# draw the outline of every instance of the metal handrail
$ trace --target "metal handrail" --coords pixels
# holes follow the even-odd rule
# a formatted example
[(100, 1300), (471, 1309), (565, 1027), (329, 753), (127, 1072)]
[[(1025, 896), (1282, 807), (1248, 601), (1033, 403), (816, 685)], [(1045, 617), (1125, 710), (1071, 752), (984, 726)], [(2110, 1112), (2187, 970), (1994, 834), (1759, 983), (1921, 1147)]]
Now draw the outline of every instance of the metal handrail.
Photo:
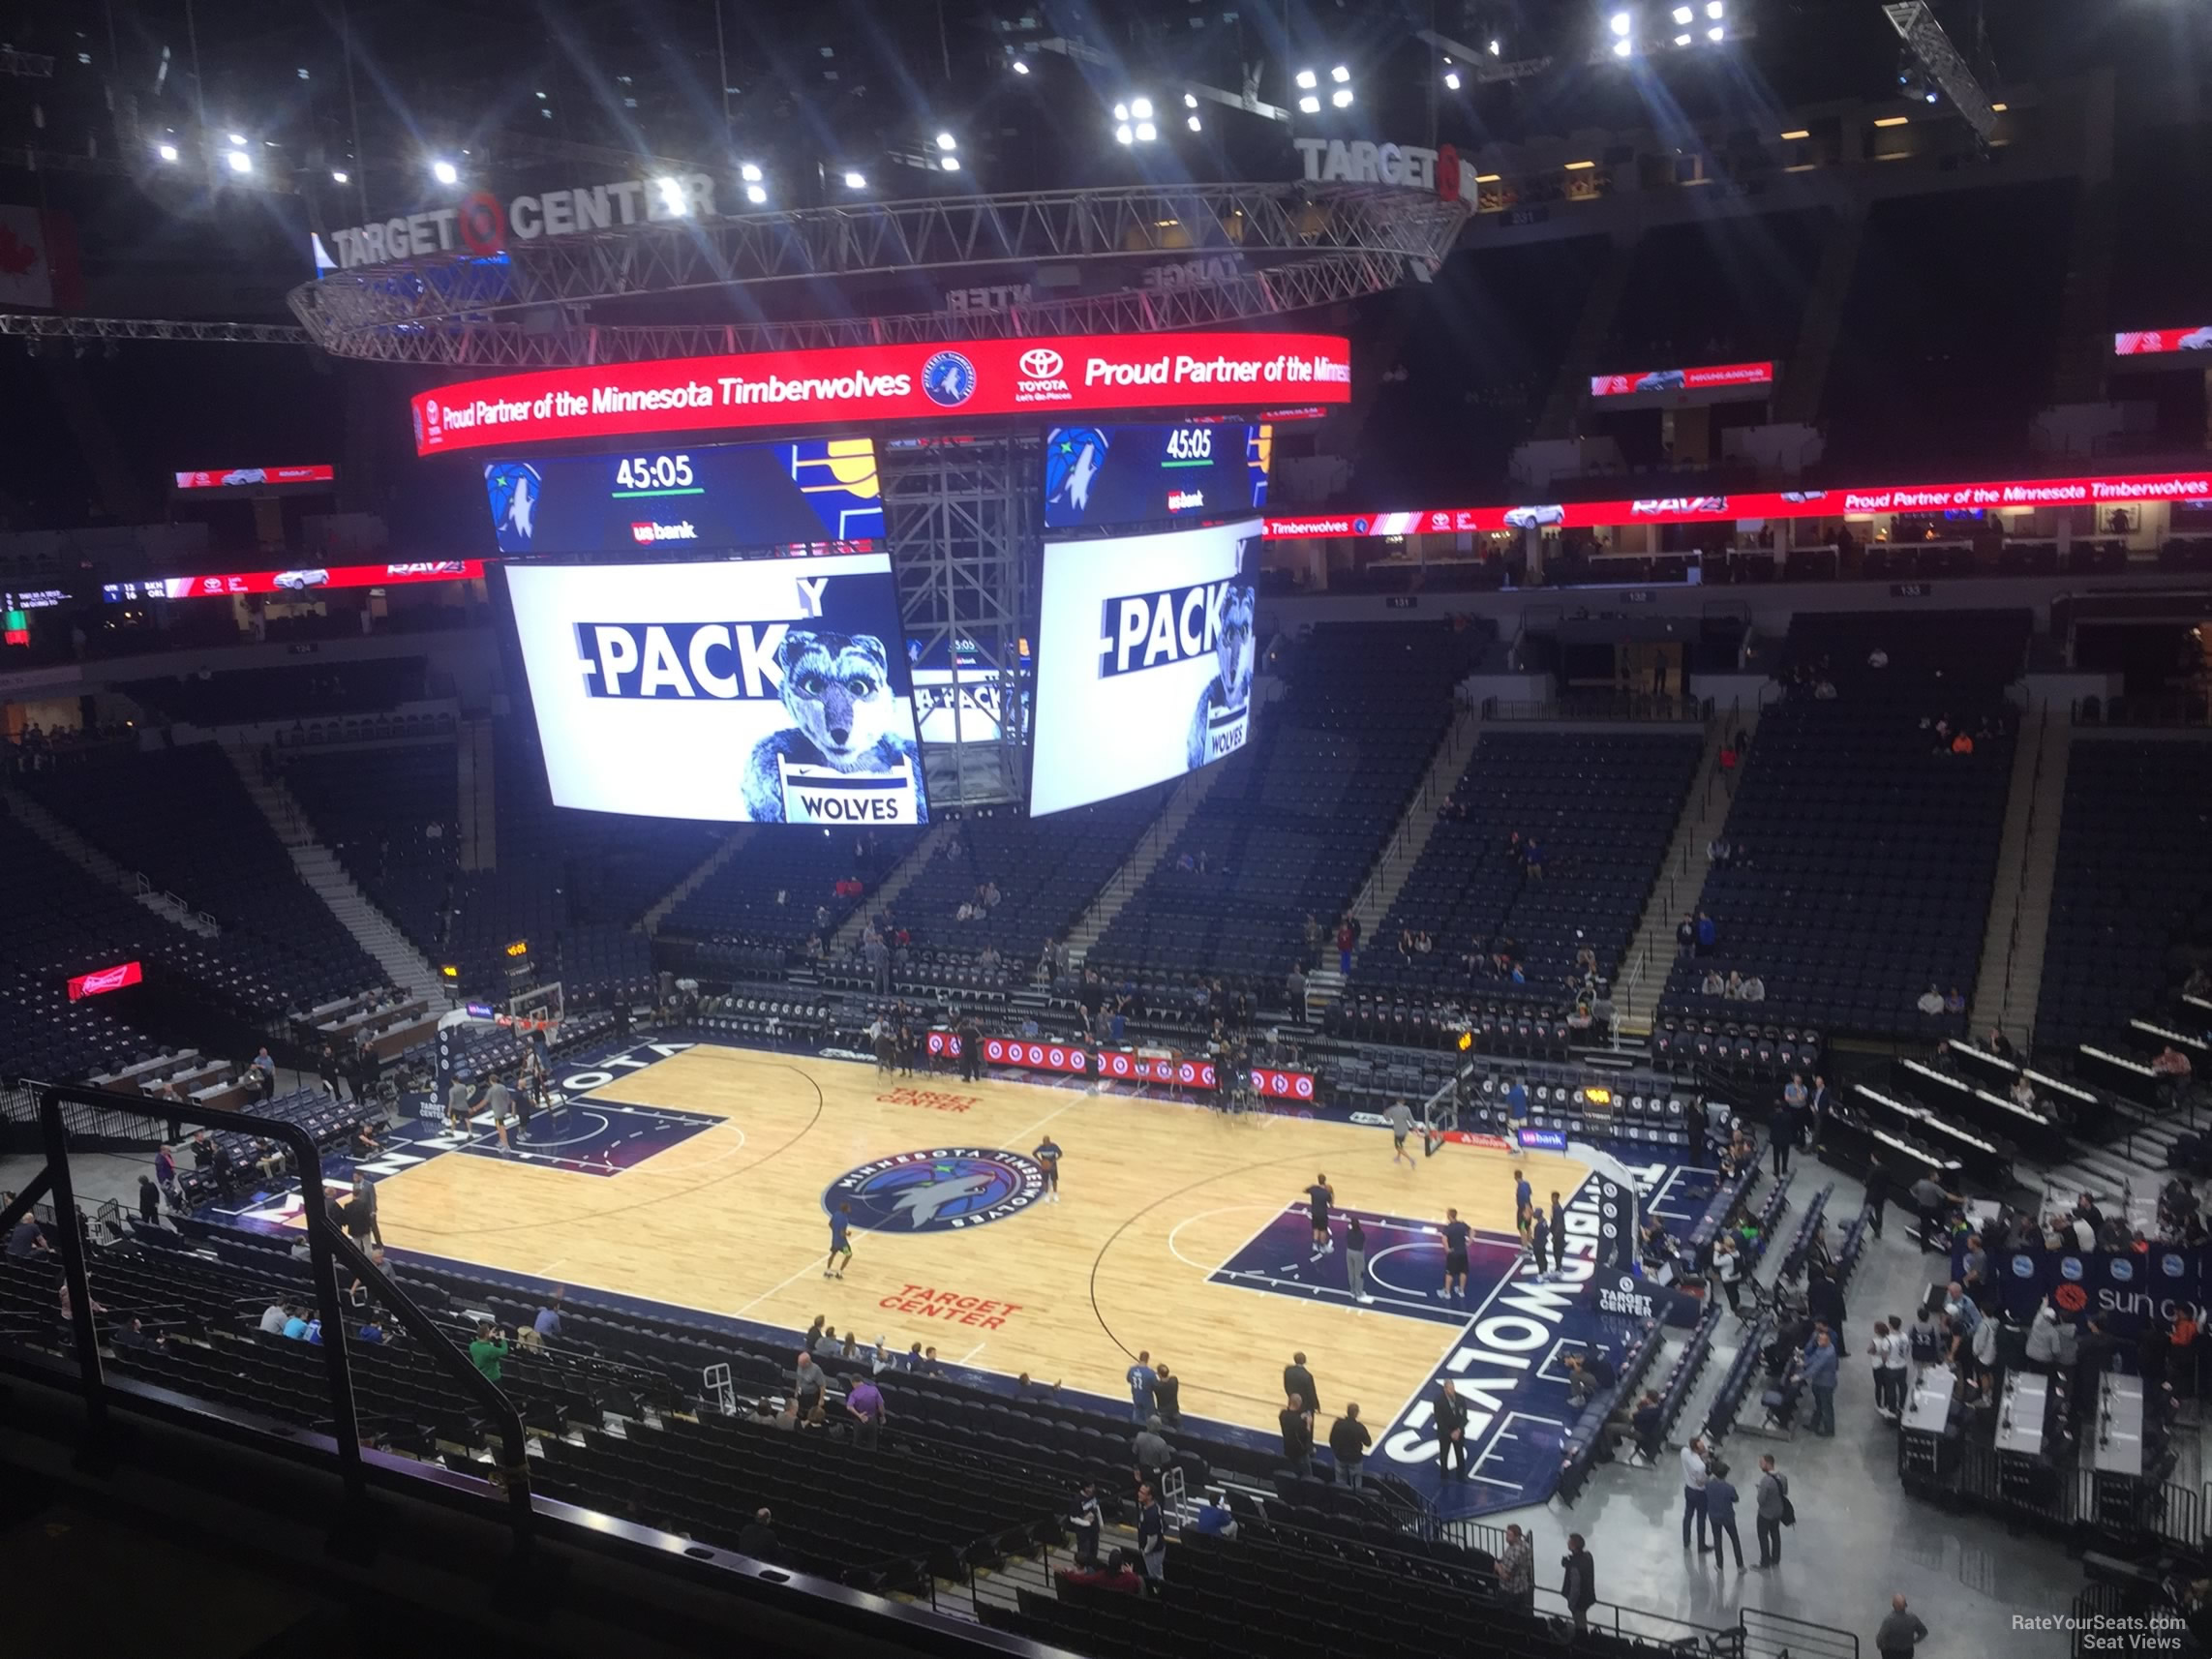
[[(252, 1119), (256, 1133), (285, 1146), (300, 1174), (302, 1208), (322, 1341), (328, 1404), (337, 1462), (349, 1500), (365, 1501), (366, 1482), (347, 1326), (349, 1308), (339, 1292), (337, 1268), (346, 1265), (433, 1361), (474, 1398), (493, 1420), (500, 1443), (500, 1484), (504, 1486), (510, 1523), (518, 1547), (528, 1547), (535, 1532), (524, 1425), (514, 1404), (385, 1274), (346, 1237), (331, 1217), (323, 1185), (321, 1152), (308, 1131), (288, 1121)], [(41, 1200), (50, 1197), (57, 1219), (77, 1214), (70, 1164), (64, 1106), (89, 1106), (198, 1129), (236, 1128), (242, 1116), (188, 1101), (160, 1101), (98, 1092), (76, 1085), (23, 1079), (20, 1086), (34, 1095), (45, 1152), (45, 1167), (0, 1212), (0, 1235), (8, 1231)], [(55, 1228), (71, 1304), (75, 1358), (90, 1433), (96, 1445), (110, 1441), (109, 1407), (116, 1394), (104, 1372), (89, 1282), (90, 1265), (82, 1229), (65, 1220)]]

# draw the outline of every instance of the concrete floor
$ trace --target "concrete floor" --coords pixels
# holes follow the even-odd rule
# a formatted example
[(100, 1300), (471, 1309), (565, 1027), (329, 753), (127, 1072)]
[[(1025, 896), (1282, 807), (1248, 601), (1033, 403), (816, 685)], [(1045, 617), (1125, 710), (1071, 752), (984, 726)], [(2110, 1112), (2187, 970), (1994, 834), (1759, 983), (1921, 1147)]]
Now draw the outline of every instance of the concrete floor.
[[(1784, 1531), (1779, 1568), (1714, 1568), (1713, 1557), (1681, 1547), (1682, 1483), (1671, 1453), (1652, 1470), (1615, 1464), (1597, 1469), (1571, 1509), (1559, 1501), (1483, 1518), (1492, 1526), (1516, 1522), (1534, 1532), (1538, 1586), (1557, 1587), (1567, 1534), (1581, 1531), (1593, 1557), (1599, 1599), (1705, 1625), (1728, 1626), (1746, 1606), (1854, 1632), (1865, 1659), (1893, 1593), (1903, 1592), (1930, 1631), (1918, 1652), (1932, 1659), (2039, 1659), (2070, 1650), (2064, 1635), (2020, 1633), (2011, 1623), (2015, 1614), (2066, 1612), (2084, 1583), (2083, 1570), (2053, 1538), (2009, 1533), (2002, 1523), (1978, 1516), (1955, 1516), (1905, 1496), (1896, 1475), (1896, 1430), (1874, 1415), (1871, 1373), (1864, 1354), (1875, 1318), (1912, 1314), (1939, 1268), (1912, 1243), (1909, 1214), (1892, 1205), (1882, 1241), (1869, 1240), (1847, 1294), (1846, 1344), (1833, 1438), (1814, 1437), (1802, 1427), (1789, 1441), (1757, 1433), (1755, 1400), (1725, 1445), (1748, 1563), (1757, 1561), (1751, 1496), (1759, 1456), (1772, 1451), (1790, 1484), (1799, 1524)], [(1864, 1198), (1858, 1182), (1801, 1159), (1781, 1229), (1786, 1239), (1813, 1191), (1833, 1180), (1828, 1214), (1839, 1220), (1856, 1215)], [(1669, 1444), (1695, 1433), (1737, 1347), (1733, 1318), (1723, 1313), (1721, 1334)], [(1677, 1336), (1653, 1367), (1653, 1380), (1664, 1376), (1682, 1343)], [(1539, 1594), (1540, 1609), (1562, 1606), (1556, 1594)]]
[[(1948, 1514), (1905, 1496), (1895, 1473), (1895, 1430), (1873, 1415), (1871, 1378), (1862, 1354), (1875, 1318), (1910, 1314), (1939, 1268), (1911, 1242), (1909, 1215), (1893, 1206), (1884, 1240), (1870, 1241), (1848, 1292), (1847, 1346), (1833, 1440), (1800, 1432), (1786, 1442), (1755, 1433), (1756, 1404), (1745, 1412), (1725, 1452), (1743, 1498), (1739, 1522), (1750, 1561), (1757, 1559), (1750, 1500), (1759, 1454), (1772, 1450), (1789, 1477), (1800, 1523), (1784, 1532), (1784, 1562), (1773, 1570), (1720, 1568), (1680, 1544), (1681, 1483), (1671, 1456), (1654, 1470), (1612, 1465), (1597, 1469), (1572, 1509), (1558, 1501), (1484, 1518), (1493, 1526), (1517, 1522), (1534, 1532), (1541, 1608), (1558, 1611), (1559, 1563), (1568, 1532), (1582, 1531), (1595, 1559), (1598, 1594), (1606, 1602), (1708, 1626), (1731, 1626), (1742, 1605), (1857, 1633), (1863, 1659), (1872, 1659), (1872, 1635), (1895, 1591), (1905, 1593), (1931, 1632), (1920, 1651), (1931, 1659), (2038, 1659), (2067, 1652), (2065, 1636), (2016, 1632), (2014, 1614), (2066, 1612), (2084, 1582), (2082, 1569), (2054, 1539), (2009, 1532), (1995, 1520)], [(87, 1202), (111, 1197), (135, 1211), (138, 1173), (152, 1163), (149, 1156), (86, 1155), (72, 1161), (78, 1191)], [(1833, 1179), (1832, 1217), (1855, 1216), (1864, 1196), (1857, 1182), (1802, 1160), (1796, 1168), (1788, 1231), (1812, 1192)], [(1723, 1316), (1722, 1334), (1680, 1421), (1678, 1439), (1700, 1422), (1736, 1348), (1733, 1319)], [(0, 1158), (0, 1190), (16, 1189), (42, 1165), (37, 1158)], [(1682, 1342), (1678, 1335), (1653, 1366), (1653, 1380), (1664, 1375)]]

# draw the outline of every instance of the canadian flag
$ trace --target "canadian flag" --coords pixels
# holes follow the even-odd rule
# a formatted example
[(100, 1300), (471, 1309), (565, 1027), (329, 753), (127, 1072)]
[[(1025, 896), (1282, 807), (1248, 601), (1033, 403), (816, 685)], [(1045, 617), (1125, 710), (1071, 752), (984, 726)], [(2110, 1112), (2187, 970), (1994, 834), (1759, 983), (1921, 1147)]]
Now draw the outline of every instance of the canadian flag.
[(81, 304), (74, 226), (66, 216), (26, 207), (0, 205), (0, 309), (70, 309)]

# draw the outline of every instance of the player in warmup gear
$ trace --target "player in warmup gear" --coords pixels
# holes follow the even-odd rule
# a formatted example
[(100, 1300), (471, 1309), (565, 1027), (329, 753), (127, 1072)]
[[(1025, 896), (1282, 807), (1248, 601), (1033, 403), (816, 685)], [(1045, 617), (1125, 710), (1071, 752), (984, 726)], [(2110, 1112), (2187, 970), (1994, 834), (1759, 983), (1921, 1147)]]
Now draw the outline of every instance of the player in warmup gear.
[(1447, 1221), (1441, 1230), (1445, 1245), (1444, 1283), (1438, 1293), (1440, 1299), (1449, 1300), (1455, 1288), (1464, 1296), (1466, 1291), (1469, 1269), (1469, 1245), (1470, 1229), (1460, 1218), (1456, 1208), (1447, 1208)]
[(1048, 1135), (1035, 1148), (1032, 1156), (1043, 1170), (1045, 1181), (1044, 1201), (1056, 1204), (1059, 1200), (1061, 1147)]
[(1517, 1077), (1506, 1090), (1506, 1101), (1512, 1132), (1508, 1134), (1509, 1154), (1514, 1160), (1522, 1157), (1525, 1150), (1521, 1143), (1519, 1131), (1526, 1127), (1530, 1111), (1528, 1091), (1525, 1081)]
[[(837, 1210), (830, 1216), (831, 1249), (825, 1263), (824, 1279), (843, 1279), (845, 1267), (849, 1267), (853, 1254), (849, 1237), (850, 1222), (850, 1203), (840, 1203)], [(844, 1266), (836, 1265), (841, 1257)]]
[(1392, 1131), (1394, 1146), (1393, 1164), (1401, 1159), (1416, 1169), (1419, 1163), (1405, 1148), (1412, 1127), (1412, 1115), (1407, 1103), (1402, 1100), (1393, 1103), (1385, 1114), (1385, 1120)]
[(1319, 1173), (1308, 1190), (1314, 1247), (1312, 1259), (1317, 1260), (1335, 1249), (1330, 1230), (1330, 1211), (1334, 1198), (1333, 1189), (1328, 1183), (1325, 1173)]

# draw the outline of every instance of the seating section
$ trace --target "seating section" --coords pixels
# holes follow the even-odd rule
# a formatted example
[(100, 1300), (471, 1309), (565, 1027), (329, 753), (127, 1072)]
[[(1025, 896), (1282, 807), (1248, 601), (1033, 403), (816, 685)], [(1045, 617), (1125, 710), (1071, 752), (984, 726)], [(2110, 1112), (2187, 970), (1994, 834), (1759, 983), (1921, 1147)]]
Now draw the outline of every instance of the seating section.
[[(1666, 1015), (1823, 1025), (1829, 1033), (1922, 1040), (1964, 1034), (1964, 1012), (1923, 1014), (1916, 1003), (1929, 987), (1969, 997), (1978, 969), (2011, 780), (2016, 717), (2001, 694), (2023, 663), (2028, 625), (2024, 613), (1952, 613), (1910, 617), (1834, 614), (1796, 618), (1784, 652), (1786, 697), (1764, 714), (1724, 829), (1732, 858), (1710, 870), (1699, 904), (1716, 926), (1713, 945), (1677, 957), (1660, 1006)], [(1764, 1001), (1734, 1001), (1703, 988), (1733, 974), (1762, 982)], [(1953, 753), (1945, 732), (1979, 734), (1971, 753)], [(1823, 681), (1836, 688), (1833, 698), (1813, 695)]]
[(2130, 1017), (2153, 1010), (2169, 985), (2167, 952), (2177, 944), (2206, 937), (2212, 898), (2212, 744), (2081, 736), (2071, 750), (2035, 1034), (2038, 1052), (2064, 1056), (2084, 1041), (2110, 1042)]
[(1322, 624), (1287, 666), (1291, 691), (1259, 711), (1248, 749), (1230, 758), (1158, 869), (1134, 894), (1089, 953), (1109, 979), (1155, 983), (1207, 972), (1275, 997), (1288, 969), (1305, 954), (1303, 922), (1310, 916), (1329, 927), (1355, 895), (1424, 775), (1453, 712), (1452, 689), (1471, 649), (1470, 639), (1443, 624)]
[[(1399, 994), (1453, 989), (1482, 995), (1500, 980), (1493, 958), (1501, 949), (1522, 968), (1527, 983), (1561, 992), (1575, 973), (1578, 951), (1591, 950), (1600, 980), (1616, 978), (1665, 855), (1703, 749), (1699, 736), (1484, 731), (1469, 767), (1397, 899), (1359, 954), (1350, 984)], [(1427, 953), (1400, 950), (1405, 934), (1427, 934), (1433, 948)], [(1541, 875), (1531, 872), (1524, 844), (1533, 841), (1541, 851)]]
[(426, 659), (414, 657), (230, 671), (209, 677), (195, 675), (131, 682), (122, 688), (138, 704), (173, 720), (205, 727), (366, 714), (391, 710), (403, 703), (421, 700), (426, 694)]
[(384, 975), (306, 884), (223, 753), (211, 743), (177, 748), (103, 750), (83, 764), (27, 775), (25, 789), (94, 845), (217, 920), (221, 936), (170, 947), (171, 963), (239, 1013), (258, 1019), (341, 998), (381, 983)]
[(522, 721), (505, 721), (494, 733), (494, 810), (499, 859), (493, 871), (462, 871), (457, 754), (444, 742), (356, 750), (285, 751), (284, 777), (318, 832), (368, 893), (434, 961), (456, 964), (467, 995), (502, 993), (510, 941), (529, 940), (542, 978), (560, 978), (570, 999), (591, 999), (616, 988), (635, 994), (652, 980), (649, 941), (631, 929), (646, 910), (712, 851), (723, 827), (570, 811), (553, 807), (532, 734)]
[[(894, 904), (895, 920), (910, 932), (915, 951), (948, 965), (971, 962), (988, 945), (1002, 957), (1002, 977), (1024, 980), (1031, 974), (1046, 941), (1061, 938), (1129, 855), (1170, 793), (1162, 786), (1035, 821), (1017, 808), (969, 815), (956, 826), (952, 838), (909, 882)], [(979, 905), (986, 883), (997, 890), (995, 905)], [(962, 906), (981, 912), (961, 920)]]
[(864, 836), (811, 832), (786, 826), (758, 829), (740, 852), (674, 908), (663, 929), (762, 955), (757, 967), (775, 968), (818, 935), (827, 947), (831, 934), (875, 885), (912, 850), (924, 831), (918, 829), (872, 830)]
[(1647, 230), (1632, 251), (1629, 278), (1592, 371), (1611, 374), (1788, 357), (1792, 349), (1832, 217), (1821, 210), (1697, 220)]

